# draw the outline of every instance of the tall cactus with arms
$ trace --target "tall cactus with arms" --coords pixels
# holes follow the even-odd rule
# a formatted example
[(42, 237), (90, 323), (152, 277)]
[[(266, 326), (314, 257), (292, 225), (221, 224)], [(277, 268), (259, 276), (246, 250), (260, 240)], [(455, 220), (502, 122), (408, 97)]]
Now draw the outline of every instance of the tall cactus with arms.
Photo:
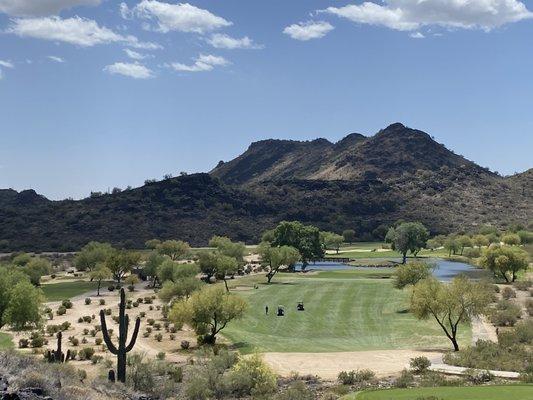
[(137, 317), (134, 330), (129, 344), (126, 345), (128, 333), (129, 317), (125, 312), (126, 306), (126, 302), (124, 289), (121, 289), (120, 293), (119, 316), (119, 325), (118, 348), (113, 344), (107, 328), (104, 310), (100, 310), (100, 317), (103, 337), (106, 344), (111, 353), (117, 356), (117, 380), (124, 383), (126, 380), (126, 354), (133, 349), (137, 338), (140, 326), (140, 318)]

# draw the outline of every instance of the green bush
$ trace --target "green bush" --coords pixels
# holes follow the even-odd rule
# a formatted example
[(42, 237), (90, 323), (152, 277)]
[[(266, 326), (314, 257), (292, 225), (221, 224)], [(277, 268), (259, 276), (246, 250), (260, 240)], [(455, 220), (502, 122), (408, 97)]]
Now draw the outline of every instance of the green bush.
[(19, 341), (19, 348), (28, 348), (29, 346), (29, 339), (25, 338), (21, 338)]
[(56, 312), (56, 313), (58, 316), (65, 315), (67, 310), (67, 308), (63, 306), (59, 306)]
[(30, 346), (33, 348), (39, 348), (43, 346), (46, 342), (44, 336), (37, 332), (35, 332), (31, 334), (30, 339)]
[(463, 374), (466, 380), (474, 384), (481, 384), (485, 383), (490, 382), (494, 379), (494, 376), (489, 370), (481, 371), (473, 369), (468, 369)]
[(105, 305), (106, 304), (105, 299), (99, 299), (99, 305)]
[(63, 300), (61, 304), (63, 304), (61, 305), (67, 309), (71, 309), (73, 307), (73, 303), (68, 299), (64, 299), (66, 300)]
[(239, 396), (249, 396), (256, 397), (263, 396), (275, 392), (277, 387), (277, 382), (275, 374), (267, 364), (263, 360), (260, 355), (255, 354), (250, 357), (242, 358), (235, 364), (230, 372), (228, 380), (231, 392)]
[(294, 382), (289, 386), (287, 390), (277, 394), (274, 398), (276, 400), (313, 400), (315, 397), (312, 391), (307, 387), (303, 381), (299, 380)]
[(508, 300), (512, 298), (516, 298), (516, 292), (510, 287), (505, 286), (501, 293), (503, 299)]
[(95, 353), (95, 350), (91, 347), (85, 347), (78, 352), (79, 359), (82, 360), (91, 360), (91, 359)]
[(430, 360), (426, 357), (422, 356), (410, 359), (410, 367), (413, 372), (417, 374), (421, 374), (426, 372), (431, 365), (431, 364)]
[(507, 300), (500, 300), (492, 311), (491, 314), (490, 319), (492, 323), (498, 326), (513, 326), (521, 316), (521, 308), (515, 304)]
[(409, 370), (405, 369), (400, 373), (400, 375), (394, 382), (394, 386), (397, 388), (406, 388), (413, 385), (414, 381), (414, 376)]
[(92, 301), (92, 299), (90, 298), (85, 298), (85, 305), (90, 305)]

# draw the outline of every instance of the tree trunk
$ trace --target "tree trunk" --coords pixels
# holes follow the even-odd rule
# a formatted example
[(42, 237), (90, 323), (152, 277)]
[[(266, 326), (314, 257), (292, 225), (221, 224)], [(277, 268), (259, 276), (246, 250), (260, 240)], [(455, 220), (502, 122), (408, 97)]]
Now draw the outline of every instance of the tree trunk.
[(227, 279), (225, 278), (223, 279), (227, 293), (229, 293), (229, 288), (227, 283)]
[(100, 296), (101, 280), (98, 281), (97, 292), (97, 296)]
[(402, 264), (405, 264), (406, 262), (406, 252), (404, 253), (403, 254)]
[(269, 272), (267, 275), (267, 283), (269, 284), (271, 283), (271, 279), (272, 280), (274, 275)]
[(450, 339), (453, 345), (454, 349), (454, 351), (459, 351), (459, 346), (455, 336), (451, 337)]

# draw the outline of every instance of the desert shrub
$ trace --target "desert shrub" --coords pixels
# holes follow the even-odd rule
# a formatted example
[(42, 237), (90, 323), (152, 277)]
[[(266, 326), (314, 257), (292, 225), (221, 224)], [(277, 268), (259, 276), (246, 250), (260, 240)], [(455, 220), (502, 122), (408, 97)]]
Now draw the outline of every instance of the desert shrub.
[(87, 323), (91, 323), (92, 321), (92, 317), (87, 315), (88, 316), (83, 316), (83, 322)]
[(156, 358), (159, 360), (164, 360), (166, 356), (166, 353), (161, 351), (157, 353)]
[(153, 326), (155, 329), (159, 331), (160, 329), (161, 331), (161, 324), (159, 323), (154, 323)]
[(170, 334), (169, 337), (169, 339), (173, 341), (174, 339), (175, 341), (175, 335), (174, 334)]
[(143, 336), (144, 338), (148, 338), (150, 335), (150, 333), (148, 332), (143, 332)]
[(470, 248), (465, 248), (462, 255), (468, 258), (479, 258), (481, 255), (481, 250), (478, 248), (474, 248), (468, 247)]
[(60, 326), (61, 331), (65, 331), (69, 329), (71, 325), (72, 324), (68, 321), (64, 321)]
[(59, 306), (56, 312), (57, 315), (60, 316), (66, 314), (67, 308), (63, 306)]
[(152, 312), (154, 308), (151, 304), (149, 307), (150, 312), (151, 310)]
[(99, 305), (105, 305), (106, 303), (105, 299), (99, 299)]
[(400, 373), (400, 375), (394, 382), (394, 386), (398, 388), (406, 388), (412, 385), (413, 385), (414, 380), (414, 376), (413, 375), (409, 370), (405, 369)]
[(19, 348), (28, 348), (29, 346), (29, 339), (25, 338), (21, 338), (19, 341), (18, 346), (19, 344)]
[(90, 305), (92, 301), (92, 299), (90, 298), (85, 298), (85, 305)]
[(78, 323), (83, 323), (83, 317), (79, 317), (78, 319)]
[(74, 337), (70, 337), (69, 340), (71, 342), (72, 346), (78, 346), (79, 344), (79, 339), (78, 339)]
[(307, 387), (303, 381), (299, 380), (292, 383), (286, 390), (279, 393), (273, 398), (276, 400), (313, 400), (315, 397), (312, 391)]
[(516, 298), (516, 292), (510, 287), (505, 286), (501, 293), (503, 299), (508, 300), (512, 298)]
[(33, 348), (39, 348), (41, 347), (46, 343), (45, 340), (44, 336), (37, 332), (35, 332), (31, 334), (30, 339), (30, 346)]
[(144, 303), (147, 304), (151, 304), (153, 303), (153, 299), (150, 297), (145, 297), (144, 299)]
[(133, 302), (132, 305), (134, 307), (138, 307), (139, 305), (139, 303), (137, 302)]
[(105, 309), (104, 313), (106, 314), (104, 315), (110, 316), (112, 313), (112, 309), (108, 308), (109, 309)]
[(113, 291), (115, 290), (115, 286), (111, 285), (109, 286), (108, 287), (108, 291), (112, 292)]
[(84, 328), (83, 331), (83, 335), (88, 335), (89, 333), (89, 329), (88, 328)]
[(521, 316), (521, 308), (515, 304), (507, 300), (500, 300), (492, 311), (490, 317), (492, 323), (498, 326), (513, 326)]
[(447, 379), (440, 373), (431, 370), (427, 370), (421, 377), (419, 383), (421, 387), (431, 387), (454, 386), (460, 386), (463, 380), (459, 379)]
[(158, 333), (154, 335), (154, 338), (159, 342), (161, 342), (163, 338), (163, 335), (160, 333)]
[(182, 340), (180, 344), (180, 347), (185, 350), (190, 348), (190, 342), (186, 340)]
[(525, 280), (523, 281), (517, 281), (513, 284), (516, 289), (522, 291), (527, 291), (532, 287), (533, 283), (531, 280)]
[(146, 316), (146, 312), (143, 311), (139, 313), (139, 315), (142, 319), (143, 318)]
[(410, 359), (410, 367), (413, 372), (417, 374), (421, 374), (426, 372), (431, 365), (431, 364), (430, 360), (426, 357), (422, 356)]
[(143, 303), (143, 298), (141, 297), (140, 296), (137, 300), (138, 303)]
[(466, 380), (474, 384), (481, 384), (489, 382), (493, 380), (494, 379), (494, 375), (487, 370), (483, 371), (483, 370), (468, 369), (463, 374)]
[(148, 325), (149, 325), (153, 326), (155, 322), (155, 320), (151, 318), (150, 317), (147, 321)]
[(533, 299), (527, 299), (526, 302), (526, 308), (529, 316), (533, 316)]
[(103, 338), (96, 338), (95, 340), (95, 344), (99, 346), (100, 345), (101, 345), (103, 340), (101, 339)]
[(73, 306), (72, 302), (70, 301), (72, 300), (66, 299), (62, 301), (61, 305), (67, 309), (71, 309)]
[(103, 360), (103, 356), (94, 354), (94, 355), (91, 356), (91, 360), (90, 358), (92, 364), (96, 364), (102, 361)]
[(78, 355), (80, 360), (90, 360), (93, 356), (95, 354), (95, 350), (91, 347), (84, 347), (83, 349), (79, 350)]
[(368, 369), (361, 369), (363, 370), (351, 371), (341, 371), (338, 376), (338, 381), (344, 385), (353, 385), (357, 383), (361, 383), (370, 381), (375, 378), (375, 373)]
[(94, 329), (91, 329), (90, 332), (89, 332), (92, 337), (95, 337), (97, 333), (98, 332)]
[(240, 359), (233, 367), (228, 376), (228, 382), (230, 387), (230, 391), (235, 394), (241, 396), (250, 396), (257, 397), (266, 395), (275, 391), (277, 387), (277, 382), (275, 374), (271, 369), (262, 359), (259, 354), (255, 354), (250, 357)]
[(87, 344), (88, 342), (87, 338), (85, 337), (83, 337), (81, 341), (82, 344)]
[(183, 369), (179, 366), (173, 365), (169, 365), (167, 372), (167, 374), (173, 382), (178, 383), (182, 382), (183, 378)]
[(172, 333), (176, 333), (177, 331), (177, 327), (173, 325), (169, 327), (169, 331)]
[(151, 333), (152, 333), (152, 329), (153, 331), (152, 327), (149, 326), (145, 328), (146, 332)]

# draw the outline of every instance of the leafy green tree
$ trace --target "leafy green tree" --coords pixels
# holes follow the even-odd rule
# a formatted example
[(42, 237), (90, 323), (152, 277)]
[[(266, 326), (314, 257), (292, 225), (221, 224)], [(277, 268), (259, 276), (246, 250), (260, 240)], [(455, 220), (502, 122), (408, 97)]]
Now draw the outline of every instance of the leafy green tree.
[(13, 329), (17, 331), (26, 329), (30, 327), (35, 328), (40, 326), (42, 319), (40, 310), (44, 297), (40, 289), (36, 289), (30, 282), (25, 281), (21, 281), (15, 285), (11, 291), (8, 305), (5, 311), (5, 322), (10, 325)]
[(460, 254), (463, 255), (464, 249), (467, 247), (472, 247), (473, 243), (471, 238), (467, 235), (462, 235), (457, 238), (458, 243), (460, 246)]
[(161, 244), (161, 241), (158, 239), (151, 239), (145, 242), (145, 247), (149, 249), (154, 250)]
[(217, 260), (216, 271), (217, 269), (216, 275), (217, 279), (223, 279), (225, 287), (227, 292), (229, 292), (227, 281), (228, 276), (232, 276), (236, 274), (238, 270), (239, 265), (236, 258), (222, 254), (218, 254)]
[(451, 236), (446, 240), (444, 244), (444, 248), (448, 251), (450, 257), (453, 254), (457, 254), (460, 250), (461, 249), (461, 245), (457, 239), (455, 237)]
[(434, 239), (429, 239), (426, 244), (426, 248), (432, 250), (434, 250), (440, 247), (441, 246), (438, 241), (433, 238)]
[(392, 249), (402, 254), (402, 264), (405, 264), (408, 252), (416, 256), (421, 249), (425, 247), (429, 236), (429, 232), (424, 226), (424, 225), (418, 222), (404, 222), (395, 227), (391, 227), (387, 233), (385, 240), (386, 242), (391, 244)]
[(96, 281), (98, 286), (97, 287), (97, 296), (100, 296), (100, 292), (102, 281), (109, 279), (112, 277), (112, 273), (110, 269), (105, 266), (105, 264), (101, 263), (96, 266), (96, 267), (92, 269), (89, 275), (92, 281)]
[(36, 286), (40, 286), (40, 278), (44, 275), (50, 274), (51, 268), (51, 264), (47, 259), (39, 257), (35, 257), (30, 260), (23, 268), (23, 272), (28, 275), (32, 284)]
[(158, 271), (163, 262), (168, 258), (165, 256), (160, 254), (156, 251), (152, 251), (149, 255), (144, 265), (143, 270), (144, 274), (148, 277), (150, 277), (151, 282), (151, 286), (154, 287), (158, 284), (162, 283), (158, 278)]
[(188, 243), (183, 241), (171, 240), (167, 240), (160, 243), (156, 248), (160, 254), (168, 256), (171, 260), (175, 261), (183, 257), (190, 251), (190, 247)]
[(12, 263), (13, 264), (19, 266), (24, 266), (29, 263), (32, 258), (29, 254), (25, 253), (21, 253), (13, 258)]
[(356, 236), (355, 231), (352, 229), (346, 229), (348, 230), (344, 230), (342, 234), (344, 242), (351, 244), (354, 242), (355, 242)]
[(200, 280), (193, 276), (182, 278), (175, 282), (169, 281), (164, 282), (161, 288), (158, 292), (159, 298), (164, 302), (168, 303), (177, 298), (189, 298), (193, 293), (201, 288), (203, 284)]
[(521, 244), (521, 240), (519, 235), (514, 233), (509, 233), (504, 235), (503, 235), (501, 239), (503, 243), (510, 246), (514, 246), (519, 245)]
[(343, 236), (336, 234), (332, 232), (320, 232), (321, 236), (321, 240), (323, 244), (324, 249), (329, 249), (336, 250), (337, 254), (338, 254), (341, 246), (344, 241), (344, 240)]
[(139, 263), (140, 259), (140, 254), (124, 250), (120, 250), (116, 251), (113, 251), (108, 257), (105, 262), (105, 266), (111, 271), (113, 278), (120, 285), (123, 278), (127, 274)]
[(244, 256), (246, 252), (246, 248), (244, 244), (240, 242), (232, 242), (229, 238), (220, 236), (214, 236), (209, 242), (209, 247), (215, 247), (218, 251), (220, 253), (226, 256), (234, 258), (239, 264), (243, 263)]
[(217, 267), (218, 255), (215, 251), (200, 253), (199, 258), (198, 264), (201, 272), (205, 275), (205, 279), (208, 284), (211, 280), (211, 278), (215, 276), (217, 272)]
[(12, 297), (12, 293), (13, 289), (17, 284), (21, 282), (25, 282), (29, 283), (29, 277), (18, 269), (7, 267), (1, 267), (0, 270), (0, 329), (6, 324), (6, 312), (9, 306)]
[(515, 247), (497, 246), (490, 246), (484, 253), (480, 260), (480, 265), (485, 268), (493, 272), (494, 275), (502, 278), (507, 282), (516, 280), (519, 271), (528, 269), (528, 254), (523, 250)]
[(74, 260), (74, 264), (79, 271), (90, 271), (94, 269), (98, 264), (105, 263), (107, 259), (113, 252), (113, 247), (108, 243), (104, 243), (93, 241), (86, 244), (76, 256)]
[(187, 324), (193, 328), (198, 336), (201, 343), (211, 344), (215, 344), (217, 334), (225, 328), (229, 322), (242, 317), (247, 307), (247, 303), (240, 297), (234, 294), (227, 293), (225, 289), (219, 286), (205, 286), (203, 289), (196, 292), (188, 299), (179, 300), (173, 304), (169, 317), (175, 324), (180, 325)]
[(323, 258), (324, 252), (320, 239), (320, 232), (318, 228), (308, 225), (304, 225), (297, 221), (287, 222), (289, 221), (283, 221), (274, 229), (272, 245), (274, 247), (288, 246), (296, 248), (299, 251), (304, 269), (310, 260)]
[(394, 273), (394, 286), (399, 289), (403, 289), (405, 287), (411, 285), (413, 286), (420, 281), (427, 278), (431, 277), (431, 273), (432, 267), (425, 263), (421, 262), (410, 262), (397, 267)]
[(418, 319), (425, 320), (434, 318), (451, 342), (455, 351), (459, 351), (459, 345), (457, 339), (458, 330), (461, 323), (468, 323), (473, 318), (482, 314), (493, 299), (493, 293), (488, 285), (480, 282), (475, 282), (468, 280), (465, 276), (460, 276), (455, 278), (448, 284), (440, 282), (434, 278), (425, 279), (419, 282), (414, 286), (411, 298), (410, 310)]
[(261, 259), (261, 262), (264, 266), (268, 266), (269, 270), (267, 274), (267, 281), (269, 284), (277, 272), (284, 266), (289, 268), (297, 262), (300, 258), (300, 254), (296, 248), (288, 246), (273, 247), (267, 242), (262, 242), (258, 247), (258, 253)]
[(158, 281), (162, 283), (168, 281), (175, 282), (175, 275), (176, 271), (179, 266), (179, 264), (173, 261), (166, 256), (163, 262), (159, 266), (156, 273)]
[(478, 234), (473, 236), (472, 241), (474, 245), (480, 248), (484, 247), (489, 245), (489, 241), (486, 236), (481, 234)]

